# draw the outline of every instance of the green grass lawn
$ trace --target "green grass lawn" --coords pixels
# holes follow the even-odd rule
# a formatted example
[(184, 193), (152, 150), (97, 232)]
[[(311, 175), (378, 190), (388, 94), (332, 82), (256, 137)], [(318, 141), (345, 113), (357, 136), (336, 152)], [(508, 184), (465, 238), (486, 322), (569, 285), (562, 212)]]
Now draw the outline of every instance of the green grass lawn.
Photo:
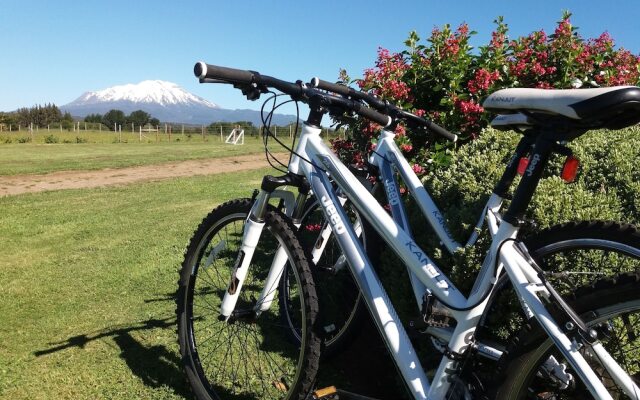
[(177, 354), (174, 294), (183, 252), (193, 230), (208, 211), (216, 205), (234, 197), (249, 196), (266, 171), (260, 170), (222, 176), (185, 178), (113, 188), (57, 191), (0, 198), (0, 319), (0, 399), (169, 399), (186, 397), (188, 392)]
[[(204, 142), (177, 142), (112, 144), (100, 143), (74, 144), (0, 144), (0, 175), (31, 174), (37, 174), (68, 170), (94, 170), (106, 168), (119, 168), (132, 166), (156, 164), (177, 161), (213, 158), (253, 153), (259, 153), (264, 151), (262, 141), (255, 138), (248, 138), (243, 145), (231, 145), (215, 140)], [(269, 145), (276, 152), (281, 151), (282, 147)]]

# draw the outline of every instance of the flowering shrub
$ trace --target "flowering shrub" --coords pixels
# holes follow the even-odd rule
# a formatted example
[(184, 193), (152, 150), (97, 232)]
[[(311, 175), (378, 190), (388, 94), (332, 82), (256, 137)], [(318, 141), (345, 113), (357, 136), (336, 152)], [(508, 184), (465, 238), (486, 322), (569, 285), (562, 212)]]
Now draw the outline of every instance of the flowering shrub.
[[(496, 28), (492, 33), (490, 42), (475, 52), (468, 42), (473, 33), (465, 23), (454, 30), (448, 25), (434, 29), (424, 45), (415, 30), (405, 42), (406, 49), (399, 53), (392, 53), (385, 49), (379, 49), (375, 66), (364, 71), (363, 79), (355, 81), (359, 87), (419, 115), (423, 115), (455, 132), (459, 132), (464, 140), (475, 139), (490, 122), (481, 105), (482, 99), (494, 91), (505, 87), (572, 88), (623, 85), (638, 85), (640, 81), (640, 57), (622, 48), (616, 49), (614, 41), (606, 32), (594, 39), (583, 39), (571, 23), (571, 14), (565, 13), (552, 34), (548, 35), (542, 30), (513, 40), (508, 37), (508, 27), (501, 17), (495, 20)], [(399, 125), (396, 131), (398, 144), (407, 157), (413, 160), (414, 170), (425, 174), (428, 161), (447, 162), (443, 145), (438, 152), (433, 145), (435, 138), (424, 132), (412, 132)], [(365, 121), (348, 121), (352, 135), (346, 140), (337, 140), (333, 144), (337, 152), (349, 162), (361, 163), (365, 154), (374, 148), (379, 126)], [(341, 81), (350, 82), (346, 71), (341, 71)]]

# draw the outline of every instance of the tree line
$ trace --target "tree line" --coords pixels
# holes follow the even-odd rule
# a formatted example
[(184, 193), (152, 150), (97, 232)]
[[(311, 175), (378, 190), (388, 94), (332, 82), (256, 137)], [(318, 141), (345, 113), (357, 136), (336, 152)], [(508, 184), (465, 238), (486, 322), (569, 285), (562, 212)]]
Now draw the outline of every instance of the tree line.
[(125, 125), (133, 125), (136, 127), (142, 127), (148, 124), (153, 126), (157, 126), (161, 123), (158, 119), (153, 117), (148, 113), (142, 110), (136, 110), (127, 115), (121, 110), (113, 109), (103, 115), (99, 114), (89, 114), (84, 118), (84, 122), (96, 123), (100, 123), (104, 125), (109, 129), (113, 130)]
[[(37, 105), (28, 108), (24, 107), (12, 112), (0, 112), (0, 125), (18, 127), (27, 127), (31, 126), (35, 127), (44, 128), (53, 124), (60, 124), (63, 129), (72, 129), (75, 120), (69, 112), (63, 112), (54, 104), (46, 104), (44, 105)], [(127, 116), (123, 111), (114, 109), (103, 115), (99, 114), (90, 114), (84, 118), (84, 122), (100, 123), (112, 130), (116, 127), (133, 124), (135, 127), (144, 126), (148, 124), (155, 126), (159, 125), (160, 121), (144, 111), (140, 110), (133, 111)]]
[(74, 121), (70, 113), (66, 112), (62, 113), (60, 109), (54, 104), (47, 104), (43, 105), (38, 105), (28, 108), (24, 107), (12, 112), (0, 112), (0, 124), (9, 125), (16, 127), (21, 126), (27, 127), (32, 125), (35, 127), (45, 127), (51, 124), (61, 124), (64, 129), (71, 129)]

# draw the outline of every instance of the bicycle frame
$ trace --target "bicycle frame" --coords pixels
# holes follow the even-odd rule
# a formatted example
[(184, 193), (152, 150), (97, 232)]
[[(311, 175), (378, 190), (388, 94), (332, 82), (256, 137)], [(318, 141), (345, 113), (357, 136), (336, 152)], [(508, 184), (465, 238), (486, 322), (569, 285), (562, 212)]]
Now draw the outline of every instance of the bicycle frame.
[[(403, 204), (399, 187), (395, 176), (394, 168), (398, 173), (423, 214), (446, 249), (452, 254), (462, 247), (452, 236), (447, 227), (445, 219), (437, 206), (407, 161), (394, 141), (395, 133), (388, 130), (382, 130), (378, 139), (376, 149), (369, 158), (370, 163), (378, 168), (380, 179), (383, 184), (392, 216), (398, 225), (411, 236), (411, 231)], [(492, 236), (496, 234), (499, 222), (498, 217), (503, 200), (500, 196), (493, 194), (487, 202), (474, 229), (465, 246), (472, 246), (478, 238), (478, 232), (486, 219), (489, 227), (489, 231)], [(409, 270), (410, 280), (418, 308), (421, 308), (426, 286)]]
[[(480, 303), (467, 311), (451, 311), (457, 323), (448, 345), (449, 354), (462, 354), (469, 346), (478, 322), (485, 310), (489, 296), (482, 297), (492, 289), (492, 282), (504, 268), (525, 305), (538, 320), (564, 356), (577, 372), (589, 391), (597, 398), (607, 399), (611, 397), (575, 344), (562, 331), (546, 309), (540, 297), (549, 298), (550, 294), (530, 263), (528, 255), (515, 246), (518, 228), (505, 221), (501, 222), (495, 234), (493, 242), (469, 298), (465, 298), (413, 240), (410, 235), (389, 216), (368, 191), (322, 142), (319, 129), (305, 125), (298, 148), (290, 166), (291, 172), (304, 174), (325, 212), (326, 217), (332, 224), (333, 230), (377, 326), (383, 336), (402, 375), (415, 398), (444, 398), (450, 386), (449, 371), (456, 371), (456, 357), (445, 355), (438, 368), (432, 384), (429, 383), (405, 331), (386, 293), (374, 271), (342, 207), (329, 180), (327, 173), (363, 216), (383, 238), (421, 283), (439, 298), (457, 308), (465, 308)], [(603, 366), (630, 397), (637, 398), (640, 392), (631, 379), (609, 356)], [(592, 348), (599, 354), (607, 353), (597, 342)], [(415, 192), (419, 197), (421, 192), (416, 184)], [(451, 240), (448, 247), (455, 247), (455, 241)], [(311, 164), (304, 162), (302, 158), (312, 160)], [(447, 237), (444, 224), (439, 224)], [(407, 173), (408, 182), (411, 186), (411, 176)], [(403, 159), (397, 158), (401, 166)]]
[[(409, 232), (406, 217), (397, 223), (348, 169), (337, 158), (320, 139), (320, 129), (305, 124), (297, 147), (289, 165), (289, 171), (306, 177), (323, 210), (375, 322), (405, 382), (416, 399), (443, 399), (451, 386), (451, 374), (458, 370), (458, 357), (471, 347), (476, 327), (486, 308), (495, 281), (504, 268), (512, 282), (517, 295), (521, 298), (528, 313), (536, 318), (592, 394), (598, 399), (611, 399), (610, 395), (579, 351), (579, 346), (565, 335), (544, 306), (541, 298), (551, 298), (550, 294), (530, 263), (528, 253), (515, 244), (518, 228), (506, 221), (498, 222), (495, 212), (500, 209), (501, 199), (496, 196), (489, 200), (486, 209), (493, 241), (469, 297), (465, 297), (415, 242)], [(457, 323), (432, 382), (428, 380), (414, 349), (352, 226), (331, 182), (329, 175), (341, 191), (401, 259), (413, 276), (414, 294), (420, 305), (422, 294), (417, 292), (423, 287), (448, 304), (463, 311), (450, 310)], [(376, 152), (391, 158), (398, 171), (447, 248), (452, 252), (460, 246), (448, 233), (441, 214), (406, 162), (393, 142), (392, 134), (385, 132)], [(232, 310), (259, 236), (264, 224), (251, 218), (261, 213), (269, 199), (269, 193), (263, 190), (258, 196), (246, 225), (242, 246), (234, 274), (234, 281), (223, 301), (223, 315), (228, 317)], [(608, 354), (600, 344), (596, 343), (590, 347), (604, 360), (602, 364), (630, 398), (640, 399), (640, 391), (630, 378)], [(285, 263), (276, 256), (267, 281), (277, 283)], [(396, 182), (391, 167), (382, 164), (381, 174), (389, 189)], [(263, 294), (273, 291), (265, 286)]]

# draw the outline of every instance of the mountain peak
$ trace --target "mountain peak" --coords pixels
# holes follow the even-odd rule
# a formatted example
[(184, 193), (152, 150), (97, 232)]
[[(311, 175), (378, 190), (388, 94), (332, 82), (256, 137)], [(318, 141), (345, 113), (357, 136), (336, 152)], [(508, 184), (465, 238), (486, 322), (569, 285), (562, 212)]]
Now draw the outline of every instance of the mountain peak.
[(136, 84), (128, 84), (115, 86), (102, 90), (91, 92), (87, 92), (68, 105), (124, 101), (143, 104), (148, 103), (152, 103), (162, 106), (196, 104), (202, 106), (213, 108), (218, 108), (218, 106), (198, 96), (193, 95), (174, 83), (160, 80), (146, 80)]
[[(200, 97), (190, 93), (173, 83), (160, 80), (146, 80), (139, 83), (115, 86), (99, 91), (87, 92), (72, 102), (60, 107), (63, 112), (70, 112), (73, 116), (82, 118), (90, 114), (104, 114), (113, 109), (120, 110), (127, 114), (137, 110), (142, 110), (163, 122), (177, 122), (195, 124), (208, 124), (214, 121), (234, 122), (241, 121), (248, 121), (257, 126), (263, 124), (260, 111), (246, 110), (226, 110)], [(297, 116), (275, 114), (273, 123), (279, 125), (285, 125), (296, 120)]]

